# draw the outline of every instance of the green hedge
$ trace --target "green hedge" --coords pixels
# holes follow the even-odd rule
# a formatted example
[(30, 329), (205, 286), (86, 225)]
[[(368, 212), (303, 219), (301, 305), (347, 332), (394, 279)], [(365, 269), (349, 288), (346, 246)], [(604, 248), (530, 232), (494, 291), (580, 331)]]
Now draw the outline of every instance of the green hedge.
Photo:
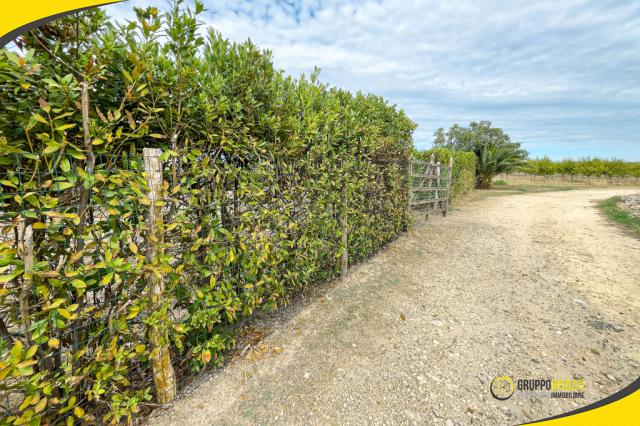
[[(126, 423), (154, 395), (161, 404), (172, 399), (174, 380), (179, 387), (205, 367), (218, 366), (235, 343), (245, 321), (256, 312), (284, 305), (291, 293), (311, 282), (336, 276), (343, 246), (343, 219), (347, 218), (349, 261), (354, 262), (371, 254), (407, 226), (408, 181), (404, 167), (413, 149), (412, 134), (416, 126), (403, 112), (377, 96), (349, 93), (319, 82), (317, 69), (309, 78), (292, 79), (274, 68), (270, 53), (250, 43), (231, 43), (212, 30), (201, 38), (196, 15), (203, 10), (198, 1), (194, 12), (176, 7), (164, 14), (154, 8), (136, 9), (133, 21), (124, 27), (107, 21), (103, 11), (94, 10), (58, 20), (23, 37), (26, 54), (0, 50), (0, 89), (5, 107), (0, 110), (0, 173), (3, 231), (0, 237), (0, 350), (0, 374), (5, 404), (0, 424), (80, 424), (90, 418)], [(159, 148), (159, 184), (150, 188), (143, 148)]]
[(469, 196), (474, 189), (475, 181), (475, 156), (473, 152), (453, 151), (446, 148), (437, 148), (429, 150), (414, 150), (413, 157), (418, 160), (425, 161), (429, 161), (434, 153), (435, 161), (444, 164), (448, 164), (450, 158), (453, 158), (453, 172), (452, 170), (453, 179), (451, 189), (451, 204), (455, 203)]

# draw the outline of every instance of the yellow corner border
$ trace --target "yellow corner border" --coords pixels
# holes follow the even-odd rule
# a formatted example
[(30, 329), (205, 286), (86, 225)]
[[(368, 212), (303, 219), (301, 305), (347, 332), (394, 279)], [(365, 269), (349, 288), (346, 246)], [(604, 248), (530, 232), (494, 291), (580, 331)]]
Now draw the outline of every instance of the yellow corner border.
[[(0, 0), (0, 49), (21, 35), (50, 21), (75, 13), (101, 6), (121, 2), (127, 0), (113, 0), (109, 1), (99, 0)], [(616, 393), (602, 400), (571, 412), (542, 420), (523, 424), (524, 425), (564, 426), (640, 426), (640, 377), (627, 387)]]
[(625, 388), (614, 394), (602, 400), (576, 410), (546, 419), (523, 424), (522, 426), (526, 425), (559, 426), (640, 426), (640, 378), (639, 378)]
[(121, 2), (127, 0), (11, 0), (0, 0), (0, 48), (4, 47), (13, 40), (33, 29), (45, 24), (53, 20), (58, 19), (73, 13), (76, 13), (96, 7)]

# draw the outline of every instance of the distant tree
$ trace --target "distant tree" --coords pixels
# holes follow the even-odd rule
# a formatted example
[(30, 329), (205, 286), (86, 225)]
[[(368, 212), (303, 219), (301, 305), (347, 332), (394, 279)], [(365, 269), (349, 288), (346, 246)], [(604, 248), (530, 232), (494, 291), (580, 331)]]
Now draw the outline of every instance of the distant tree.
[(525, 159), (525, 151), (509, 145), (496, 146), (490, 143), (484, 143), (478, 150), (476, 154), (476, 177), (477, 181), (476, 185), (478, 189), (490, 189), (493, 178), (500, 173), (510, 173), (521, 170), (529, 170), (533, 168)]
[(464, 127), (454, 124), (446, 134), (443, 128), (439, 128), (434, 134), (434, 140), (433, 144), (435, 148), (445, 148), (458, 151), (474, 152), (477, 154), (480, 149), (486, 144), (491, 144), (497, 147), (509, 146), (515, 149), (520, 149), (525, 155), (525, 159), (529, 153), (521, 149), (521, 143), (512, 142), (508, 134), (504, 133), (502, 129), (492, 126), (491, 121), (481, 121), (479, 122), (471, 122), (469, 127)]
[(635, 163), (637, 164), (630, 164), (629, 167), (629, 174), (634, 177), (636, 178), (636, 183), (638, 183), (638, 181), (640, 178), (640, 163)]
[(574, 181), (574, 176), (576, 173), (576, 163), (573, 159), (569, 158), (565, 158), (562, 162), (557, 165), (558, 172), (562, 174), (563, 182), (565, 174), (570, 175), (572, 184)]
[(545, 157), (535, 159), (530, 161), (531, 164), (535, 166), (535, 174), (544, 176), (544, 181), (547, 182), (547, 176), (555, 174), (557, 168), (556, 164), (551, 161), (549, 157), (545, 156)]
[(612, 183), (612, 177), (616, 176), (618, 178), (618, 182), (620, 181), (620, 177), (627, 174), (627, 167), (625, 162), (620, 159), (612, 158), (612, 159), (604, 162), (603, 173), (605, 175), (609, 178), (609, 182)]
[(604, 162), (597, 158), (585, 157), (587, 158), (581, 158), (577, 164), (576, 171), (586, 177), (590, 186), (590, 178), (593, 176), (599, 176), (603, 175), (604, 169)]

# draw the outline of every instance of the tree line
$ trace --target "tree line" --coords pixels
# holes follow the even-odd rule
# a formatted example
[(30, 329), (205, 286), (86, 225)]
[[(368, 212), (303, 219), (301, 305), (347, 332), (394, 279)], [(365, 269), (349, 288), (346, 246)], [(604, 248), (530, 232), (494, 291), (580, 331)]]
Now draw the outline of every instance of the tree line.
[(476, 153), (476, 189), (489, 189), (495, 176), (505, 174), (511, 174), (521, 172), (534, 176), (543, 176), (546, 182), (548, 176), (560, 174), (564, 180), (565, 175), (570, 177), (572, 183), (576, 175), (583, 175), (590, 185), (592, 177), (607, 177), (610, 182), (615, 178), (634, 177), (637, 182), (640, 178), (640, 163), (632, 163), (616, 158), (583, 157), (578, 159), (566, 158), (561, 161), (553, 161), (547, 156), (539, 158), (530, 158), (529, 152), (525, 150), (520, 142), (512, 142), (510, 137), (501, 129), (493, 126), (490, 121), (471, 122), (468, 128), (454, 124), (447, 133), (440, 127), (434, 134), (434, 149), (445, 148), (450, 150)]
[(563, 180), (567, 175), (573, 183), (575, 175), (581, 175), (585, 177), (590, 185), (592, 177), (606, 177), (611, 183), (615, 177), (619, 182), (621, 178), (633, 177), (636, 181), (640, 180), (640, 163), (634, 163), (626, 162), (621, 159), (613, 158), (583, 157), (576, 160), (570, 158), (566, 158), (560, 161), (553, 161), (548, 156), (527, 160), (533, 167), (528, 172), (535, 176), (543, 176), (546, 182), (548, 176), (561, 175)]

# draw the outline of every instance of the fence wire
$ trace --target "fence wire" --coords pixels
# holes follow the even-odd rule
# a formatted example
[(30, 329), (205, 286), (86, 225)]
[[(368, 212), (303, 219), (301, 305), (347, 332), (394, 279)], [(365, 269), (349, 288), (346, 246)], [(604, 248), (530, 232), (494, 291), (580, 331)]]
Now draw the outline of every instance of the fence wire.
[(0, 330), (1, 336), (0, 395), (5, 423), (41, 416), (54, 424), (79, 424), (87, 420), (108, 421), (140, 411), (144, 404), (168, 402), (203, 369), (218, 366), (235, 343), (237, 335), (256, 312), (277, 308), (291, 293), (308, 283), (337, 275), (340, 255), (347, 249), (341, 236), (347, 231), (349, 263), (368, 256), (407, 226), (407, 165), (402, 163), (310, 158), (278, 159), (223, 157), (211, 158), (200, 152), (173, 156), (159, 152), (155, 155), (100, 155), (81, 163), (71, 155), (12, 154), (2, 158), (0, 173), (2, 212), (0, 239)]

